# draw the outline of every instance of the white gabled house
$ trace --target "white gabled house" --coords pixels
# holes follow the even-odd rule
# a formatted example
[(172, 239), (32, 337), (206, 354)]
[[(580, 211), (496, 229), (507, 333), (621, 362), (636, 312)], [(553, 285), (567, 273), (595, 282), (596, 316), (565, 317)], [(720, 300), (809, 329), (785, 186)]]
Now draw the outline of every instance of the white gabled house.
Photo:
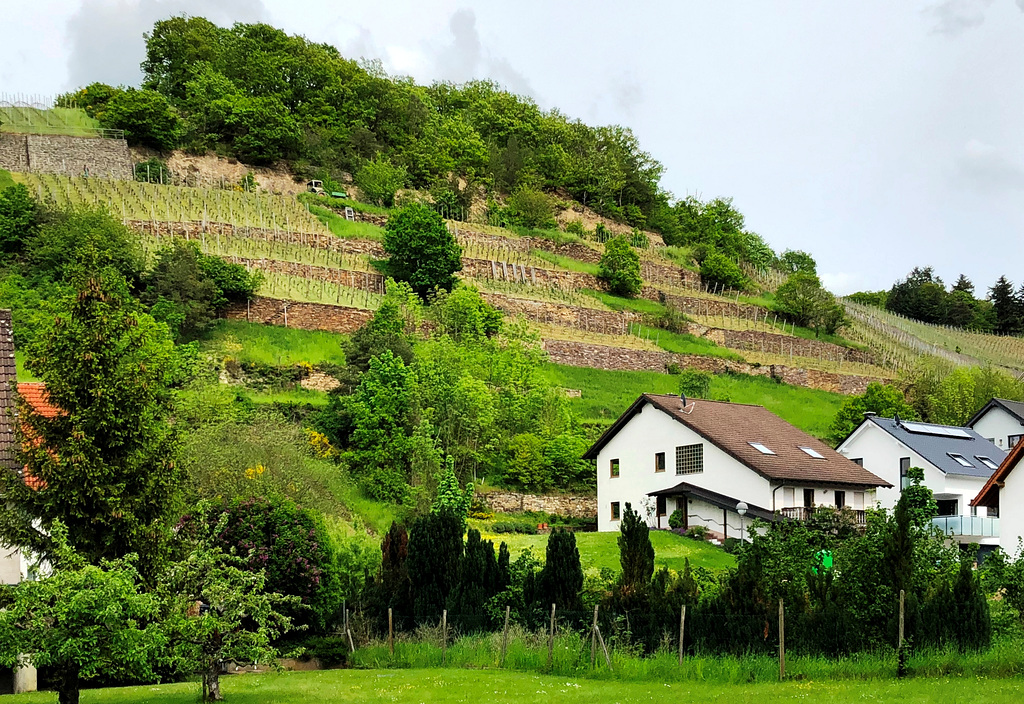
[(966, 426), (972, 429), (1007, 453), (1014, 448), (1024, 435), (1024, 403), (1005, 399), (993, 398), (968, 421)]
[(1016, 556), (1021, 549), (1021, 541), (1024, 536), (1024, 468), (1019, 472), (1015, 472), (1024, 457), (1024, 443), (1017, 443), (971, 502), (972, 507), (999, 515), (999, 546), (1011, 556)]
[[(806, 518), (816, 506), (850, 507), (862, 521), (864, 509), (874, 505), (876, 488), (889, 486), (887, 482), (835, 452), (831, 447), (793, 426), (761, 406), (687, 399), (672, 395), (644, 394), (602, 435), (583, 457), (597, 461), (598, 531), (615, 531), (628, 502), (655, 528), (668, 528), (668, 517), (677, 509), (681, 509), (687, 527), (701, 525), (720, 537), (740, 537), (752, 518), (769, 520)], [(741, 501), (747, 505), (743, 516), (736, 510)]]
[(837, 448), (839, 452), (888, 482), (891, 487), (879, 489), (877, 497), (881, 507), (891, 510), (899, 499), (900, 491), (908, 484), (907, 473), (912, 466), (924, 469), (924, 485), (931, 489), (938, 504), (939, 515), (934, 521), (947, 535), (961, 543), (998, 544), (999, 523), (996, 512), (977, 511), (969, 505), (1005, 457), (1005, 452), (971, 428), (923, 423), (867, 414), (864, 420)]

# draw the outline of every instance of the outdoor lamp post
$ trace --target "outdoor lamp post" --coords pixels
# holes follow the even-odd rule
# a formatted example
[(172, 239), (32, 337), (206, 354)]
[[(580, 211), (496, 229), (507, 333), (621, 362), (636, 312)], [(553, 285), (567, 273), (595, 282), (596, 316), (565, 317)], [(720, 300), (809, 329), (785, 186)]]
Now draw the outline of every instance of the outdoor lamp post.
[(748, 509), (748, 505), (745, 502), (741, 501), (736, 505), (736, 510), (741, 520), (741, 524), (740, 537), (741, 541), (745, 540), (744, 535), (743, 525), (744, 521), (744, 517)]

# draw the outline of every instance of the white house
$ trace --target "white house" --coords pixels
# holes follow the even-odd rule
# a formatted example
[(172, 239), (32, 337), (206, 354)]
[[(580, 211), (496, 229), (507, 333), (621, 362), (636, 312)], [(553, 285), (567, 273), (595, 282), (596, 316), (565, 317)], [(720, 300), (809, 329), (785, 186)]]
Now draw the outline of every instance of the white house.
[[(888, 487), (887, 482), (835, 452), (831, 447), (779, 418), (763, 407), (704, 400), (690, 400), (672, 395), (644, 394), (602, 435), (583, 457), (597, 461), (598, 530), (615, 531), (628, 502), (655, 528), (667, 528), (669, 514), (680, 508), (687, 527), (701, 525), (721, 537), (740, 537), (751, 519), (805, 518), (815, 506), (850, 507), (862, 521), (864, 508), (874, 504), (876, 487)], [(746, 503), (745, 516), (736, 512), (739, 503)]]
[(967, 426), (977, 431), (980, 435), (1008, 453), (1024, 436), (1024, 403), (1002, 399), (993, 398), (968, 421)]
[(924, 485), (931, 489), (938, 504), (939, 515), (934, 522), (948, 534), (963, 543), (997, 544), (999, 524), (995, 513), (976, 512), (969, 504), (1006, 456), (1005, 452), (970, 428), (907, 421), (868, 414), (864, 420), (837, 448), (839, 452), (888, 482), (891, 487), (878, 490), (877, 499), (883, 508), (892, 509), (899, 499), (900, 491), (908, 484), (907, 473), (912, 466), (924, 469)]
[[(1013, 472), (1024, 457), (1024, 443), (1017, 443), (971, 503), (971, 507), (982, 508), (990, 512), (994, 511), (1000, 516), (999, 537), (999, 546), (1011, 556), (1015, 556), (1021, 551), (1021, 541), (1024, 535), (1024, 468), (1019, 472)], [(1000, 512), (1001, 503), (1005, 510)]]

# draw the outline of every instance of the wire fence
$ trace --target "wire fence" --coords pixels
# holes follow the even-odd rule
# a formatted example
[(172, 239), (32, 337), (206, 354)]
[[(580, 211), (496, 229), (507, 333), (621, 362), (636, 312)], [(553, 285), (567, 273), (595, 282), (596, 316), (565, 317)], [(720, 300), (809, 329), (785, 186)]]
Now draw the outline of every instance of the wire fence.
[(124, 139), (124, 131), (119, 129), (109, 129), (100, 127), (98, 122), (84, 115), (73, 101), (62, 101), (58, 107), (56, 97), (40, 94), (0, 93), (0, 131), (34, 134), (61, 135), (114, 139)]

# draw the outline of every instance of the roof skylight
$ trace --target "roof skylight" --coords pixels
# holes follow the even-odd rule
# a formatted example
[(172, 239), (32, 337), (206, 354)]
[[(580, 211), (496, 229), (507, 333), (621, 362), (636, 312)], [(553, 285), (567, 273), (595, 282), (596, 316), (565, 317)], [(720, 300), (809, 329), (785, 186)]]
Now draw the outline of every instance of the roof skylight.
[(974, 465), (967, 460), (963, 455), (956, 453), (947, 453), (947, 455), (959, 464), (964, 467), (974, 468)]
[(825, 459), (825, 457), (813, 448), (804, 446), (799, 446), (799, 449), (811, 457), (817, 459)]
[(756, 449), (763, 454), (768, 455), (775, 455), (776, 453), (763, 444), (759, 442), (749, 442), (748, 444)]
[(990, 458), (986, 456), (981, 456), (975, 455), (976, 459), (980, 461), (982, 464), (991, 469), (997, 469), (998, 465)]

